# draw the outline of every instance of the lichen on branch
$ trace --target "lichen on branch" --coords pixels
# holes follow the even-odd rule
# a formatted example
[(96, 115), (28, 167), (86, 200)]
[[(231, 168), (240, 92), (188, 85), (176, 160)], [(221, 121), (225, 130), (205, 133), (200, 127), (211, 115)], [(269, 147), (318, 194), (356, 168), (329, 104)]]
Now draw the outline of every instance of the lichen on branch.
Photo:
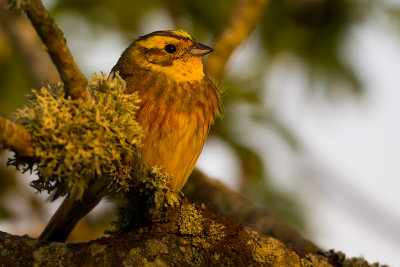
[[(15, 115), (17, 122), (24, 126), (31, 135), (34, 146), (34, 155), (37, 165), (38, 178), (30, 184), (39, 191), (46, 190), (50, 192), (56, 189), (57, 196), (70, 193), (79, 199), (82, 195), (90, 182), (99, 177), (109, 176), (107, 190), (114, 194), (122, 193), (128, 191), (134, 174), (130, 160), (125, 159), (135, 157), (141, 145), (142, 134), (141, 127), (135, 119), (135, 114), (138, 109), (139, 98), (136, 93), (130, 94), (123, 94), (126, 88), (123, 79), (117, 74), (108, 77), (103, 74), (92, 76), (88, 87), (92, 100), (74, 99), (65, 96), (63, 85), (60, 83), (32, 91), (28, 98), (30, 105), (18, 110)], [(31, 163), (15, 157), (11, 164)]]

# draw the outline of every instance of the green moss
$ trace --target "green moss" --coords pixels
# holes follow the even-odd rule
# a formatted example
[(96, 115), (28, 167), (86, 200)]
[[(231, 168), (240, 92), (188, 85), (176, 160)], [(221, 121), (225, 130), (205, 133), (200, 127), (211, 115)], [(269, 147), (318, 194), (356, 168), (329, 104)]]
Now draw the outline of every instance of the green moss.
[[(89, 90), (93, 99), (89, 101), (77, 99), (66, 98), (61, 83), (44, 87), (37, 91), (33, 90), (29, 98), (30, 106), (26, 106), (16, 112), (16, 120), (27, 128), (32, 136), (34, 144), (36, 161), (39, 178), (30, 184), (39, 191), (46, 190), (50, 192), (57, 188), (57, 195), (63, 195), (69, 193), (79, 199), (91, 181), (98, 177), (106, 175), (109, 177), (107, 187), (108, 191), (113, 194), (118, 194), (126, 192), (131, 184), (132, 176), (132, 166), (126, 156), (135, 157), (141, 144), (142, 135), (141, 128), (135, 119), (135, 114), (138, 108), (139, 99), (137, 94), (124, 94), (125, 88), (125, 82), (117, 74), (109, 77), (104, 74), (100, 76), (93, 75), (89, 84)], [(11, 162), (17, 165), (21, 162), (18, 158)]]

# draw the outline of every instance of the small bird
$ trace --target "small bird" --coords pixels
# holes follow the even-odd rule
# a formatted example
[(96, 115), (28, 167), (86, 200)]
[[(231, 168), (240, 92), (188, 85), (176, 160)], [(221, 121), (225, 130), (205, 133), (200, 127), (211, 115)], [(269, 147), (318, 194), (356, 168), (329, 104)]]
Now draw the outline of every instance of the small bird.
[[(143, 144), (141, 150), (142, 159), (148, 168), (155, 166), (163, 166), (166, 173), (173, 175), (169, 188), (182, 189), (193, 169), (200, 154), (212, 124), (221, 111), (222, 106), (219, 91), (212, 81), (204, 74), (202, 60), (202, 56), (214, 51), (210, 47), (195, 41), (187, 32), (176, 31), (157, 31), (140, 37), (123, 52), (119, 60), (112, 70), (112, 74), (116, 72), (125, 80), (128, 94), (137, 92), (141, 100), (136, 119), (142, 127), (144, 135)], [(82, 201), (73, 199), (68, 195), (48, 224), (38, 239), (64, 242), (77, 222), (94, 208), (104, 195), (101, 184), (97, 183), (83, 194)]]

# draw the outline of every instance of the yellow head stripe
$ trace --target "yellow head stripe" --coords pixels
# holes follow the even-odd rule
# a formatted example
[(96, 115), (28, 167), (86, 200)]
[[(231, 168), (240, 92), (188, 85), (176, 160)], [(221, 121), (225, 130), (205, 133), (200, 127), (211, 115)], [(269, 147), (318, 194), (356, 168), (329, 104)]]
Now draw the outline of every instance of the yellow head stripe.
[(185, 37), (192, 39), (192, 37), (186, 32), (182, 30), (173, 30), (175, 31), (170, 31), (172, 32), (178, 36)]

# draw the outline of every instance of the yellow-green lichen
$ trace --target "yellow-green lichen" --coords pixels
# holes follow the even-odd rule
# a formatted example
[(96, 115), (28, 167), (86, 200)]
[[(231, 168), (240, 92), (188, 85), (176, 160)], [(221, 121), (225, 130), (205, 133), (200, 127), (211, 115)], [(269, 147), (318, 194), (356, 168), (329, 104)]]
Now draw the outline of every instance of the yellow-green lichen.
[(94, 262), (98, 264), (101, 264), (108, 261), (106, 251), (107, 247), (108, 246), (95, 243), (95, 244), (90, 245), (90, 252), (94, 259)]
[(150, 262), (145, 263), (143, 266), (144, 267), (166, 267), (170, 266), (170, 265), (158, 258)]
[[(141, 144), (142, 134), (141, 127), (135, 119), (135, 114), (138, 109), (139, 97), (135, 94), (123, 94), (126, 89), (124, 80), (116, 74), (108, 77), (104, 73), (100, 76), (94, 74), (88, 86), (92, 99), (88, 100), (70, 98), (65, 96), (62, 83), (43, 87), (39, 90), (33, 90), (29, 97), (30, 105), (18, 110), (16, 118), (29, 132), (32, 136), (35, 149), (35, 156), (39, 178), (31, 183), (33, 187), (40, 191), (45, 190), (52, 191), (56, 188), (57, 195), (64, 195), (69, 193), (79, 199), (91, 181), (103, 175), (110, 177), (106, 186), (110, 192), (116, 194), (128, 190), (130, 183), (132, 171), (129, 164), (124, 162), (124, 157), (138, 154), (138, 149)], [(21, 161), (15, 159), (14, 164), (18, 165)]]
[[(161, 244), (159, 244), (154, 247), (150, 248), (150, 253), (143, 252), (142, 249), (138, 248), (134, 248), (129, 251), (129, 256), (124, 260), (122, 264), (127, 267), (138, 266), (148, 267), (159, 266), (170, 266), (164, 262), (161, 258), (157, 256), (155, 259), (151, 259), (151, 261), (147, 260), (143, 255), (149, 254), (150, 256), (157, 255), (158, 255), (159, 251), (158, 252), (157, 248), (163, 248), (159, 246)], [(148, 241), (148, 245), (147, 249), (149, 249), (150, 244), (156, 240)]]
[(153, 255), (168, 254), (168, 246), (162, 241), (155, 239), (151, 239), (146, 242), (146, 247), (145, 249), (149, 252), (147, 253)]
[(169, 205), (173, 206), (177, 203), (179, 203), (180, 194), (178, 190), (168, 188), (168, 185), (172, 178), (172, 175), (164, 172), (163, 173), (164, 167), (155, 166), (151, 168), (150, 173), (147, 173), (147, 177), (142, 178), (142, 183), (140, 193), (144, 195), (148, 200), (148, 206), (151, 212), (159, 213), (160, 209)]
[[(212, 244), (215, 245), (225, 237), (226, 228), (225, 226), (214, 221), (203, 217), (203, 213), (200, 209), (196, 208), (196, 204), (186, 204), (181, 207), (180, 215), (178, 223), (179, 228), (179, 232), (183, 235), (191, 236), (192, 244), (191, 250), (192, 250), (193, 261), (197, 264), (201, 265), (204, 261), (204, 250), (207, 250)], [(220, 256), (218, 254), (214, 254), (215, 257), (219, 260)]]
[(122, 263), (122, 265), (127, 267), (134, 266), (143, 266), (146, 262), (143, 261), (146, 259), (143, 259), (141, 253), (141, 249), (139, 248), (132, 248), (129, 252), (128, 256), (126, 258)]
[(194, 204), (188, 204), (183, 206), (182, 206), (179, 220), (178, 225), (179, 223), (179, 232), (184, 235), (188, 235), (197, 236), (201, 235), (203, 231), (203, 225), (202, 227), (203, 220), (204, 220), (202, 216), (201, 211), (197, 210)]
[(67, 258), (69, 254), (69, 250), (66, 245), (65, 243), (52, 243), (52, 244), (45, 246), (43, 246), (38, 249), (33, 253), (33, 257), (34, 261), (33, 266), (37, 267), (42, 266), (62, 266), (62, 263), (68, 259), (65, 258)]
[(204, 263), (204, 257), (200, 250), (198, 248), (194, 247), (192, 247), (192, 252), (194, 263), (200, 265), (203, 263)]
[[(193, 240), (197, 243), (214, 243), (220, 241), (224, 238), (226, 229), (224, 225), (217, 223), (212, 220), (206, 220), (202, 215), (202, 211), (196, 208), (195, 204), (187, 204), (182, 206), (178, 223), (179, 227), (179, 232), (184, 235), (189, 235), (193, 236)], [(206, 222), (208, 222), (208, 227), (205, 228)]]
[(209, 221), (210, 225), (206, 236), (209, 242), (214, 242), (222, 240), (225, 236), (225, 232), (226, 228), (224, 225), (220, 224), (217, 223), (211, 220)]
[(180, 201), (178, 201), (182, 193), (175, 189), (170, 189), (168, 186), (172, 175), (163, 172), (164, 168), (158, 167), (152, 167), (149, 171), (142, 161), (138, 158), (139, 165), (134, 161), (135, 165), (133, 175), (135, 179), (131, 190), (124, 197), (125, 201), (121, 201), (118, 206), (118, 220), (111, 223), (115, 226), (115, 231), (109, 231), (106, 233), (120, 233), (131, 230), (141, 224), (159, 220), (165, 216), (169, 206), (173, 206)]
[(273, 238), (260, 238), (250, 241), (253, 247), (252, 254), (253, 258), (257, 263), (262, 264), (267, 264), (270, 266), (300, 266), (300, 257), (294, 252), (290, 250), (282, 243), (278, 240)]

